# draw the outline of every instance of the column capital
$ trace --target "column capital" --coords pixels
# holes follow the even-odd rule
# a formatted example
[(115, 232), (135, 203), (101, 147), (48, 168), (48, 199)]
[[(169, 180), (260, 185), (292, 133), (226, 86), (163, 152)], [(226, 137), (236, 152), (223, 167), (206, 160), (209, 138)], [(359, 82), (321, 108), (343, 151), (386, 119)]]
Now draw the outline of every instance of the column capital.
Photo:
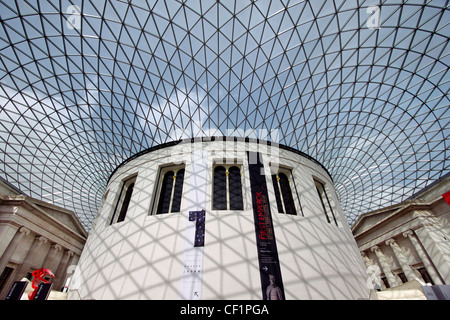
[(43, 236), (37, 236), (35, 239), (40, 242), (45, 243), (49, 240)]
[(58, 251), (62, 250), (62, 246), (58, 244), (57, 245), (56, 243), (52, 245), (52, 248), (56, 250), (57, 251)]
[(66, 250), (64, 253), (68, 255), (69, 257), (74, 256), (74, 252), (70, 250)]
[(385, 241), (386, 244), (391, 246), (396, 244), (395, 240), (392, 238), (388, 239)]
[(391, 269), (390, 265), (387, 261), (385, 256), (381, 249), (377, 246), (376, 245), (370, 248), (376, 254), (381, 266), (384, 273), (390, 285), (393, 287), (398, 285), (398, 282)]
[(402, 236), (403, 235), (405, 237), (410, 237), (414, 235), (413, 231), (411, 230), (410, 230), (403, 232)]
[(23, 226), (19, 229), (20, 234), (21, 233), (25, 233), (26, 235), (30, 234), (30, 229), (27, 228)]

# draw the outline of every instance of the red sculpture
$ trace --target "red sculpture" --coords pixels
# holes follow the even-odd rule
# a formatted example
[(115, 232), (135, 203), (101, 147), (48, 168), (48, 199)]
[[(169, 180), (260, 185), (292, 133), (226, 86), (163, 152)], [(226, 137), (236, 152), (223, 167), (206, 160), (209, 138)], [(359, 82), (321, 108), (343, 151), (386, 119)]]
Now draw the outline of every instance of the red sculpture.
[(32, 288), (35, 289), (28, 294), (28, 298), (29, 300), (33, 300), (34, 296), (35, 296), (40, 282), (48, 283), (51, 282), (47, 280), (43, 278), (43, 277), (48, 275), (54, 278), (54, 274), (48, 269), (42, 268), (32, 272), (32, 276), (34, 277), (32, 281)]
[(446, 202), (450, 205), (450, 191), (445, 192), (447, 193), (442, 194), (442, 196)]

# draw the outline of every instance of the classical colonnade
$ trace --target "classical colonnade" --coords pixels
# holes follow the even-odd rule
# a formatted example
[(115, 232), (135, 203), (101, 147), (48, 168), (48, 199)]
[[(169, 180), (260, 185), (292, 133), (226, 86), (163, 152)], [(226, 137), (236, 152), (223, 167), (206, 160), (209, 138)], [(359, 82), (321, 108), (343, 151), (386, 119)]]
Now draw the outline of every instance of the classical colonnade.
[[(384, 248), (386, 248), (382, 242), (367, 249), (376, 254), (377, 259), (370, 259), (366, 251), (362, 251), (361, 254), (367, 268), (374, 264), (380, 267), (380, 270), (383, 272), (390, 287), (394, 287), (402, 284), (401, 280), (394, 271), (394, 266), (390, 263)], [(384, 244), (390, 246), (401, 269), (408, 282), (418, 278), (421, 282), (422, 281), (420, 273), (411, 266), (410, 262), (414, 258), (409, 256), (411, 252), (402, 248), (399, 244), (399, 241), (393, 237), (384, 241)], [(443, 284), (443, 282), (437, 271), (417, 236), (413, 230), (409, 230), (399, 235), (409, 240), (431, 279), (434, 284)]]

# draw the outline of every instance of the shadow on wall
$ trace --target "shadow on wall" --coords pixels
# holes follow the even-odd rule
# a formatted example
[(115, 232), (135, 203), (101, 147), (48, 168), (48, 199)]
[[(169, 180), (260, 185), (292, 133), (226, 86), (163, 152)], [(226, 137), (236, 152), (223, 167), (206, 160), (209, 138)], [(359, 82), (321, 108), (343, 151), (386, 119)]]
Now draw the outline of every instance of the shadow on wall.
[[(211, 210), (212, 161), (205, 161), (206, 180), (201, 184), (193, 183), (190, 158), (184, 159), (180, 150), (178, 159), (167, 148), (144, 155), (118, 170), (109, 185), (106, 198), (93, 225), (71, 285), (68, 299), (180, 299), (180, 283), (186, 270), (191, 270), (193, 281), (203, 282), (199, 298), (206, 299), (261, 299), (261, 283), (253, 213), (250, 192), (244, 192), (244, 211), (229, 211)], [(365, 286), (366, 275), (364, 265), (348, 226), (343, 224), (342, 212), (337, 210), (339, 226), (326, 222), (311, 175), (294, 171), (297, 186), (304, 185), (299, 194), (304, 216), (280, 214), (276, 211), (276, 204), (271, 201), (271, 209), (286, 299), (350, 299), (369, 298), (369, 290)], [(161, 165), (168, 164), (167, 158), (173, 163), (184, 162), (186, 167), (181, 212), (155, 215), (150, 214), (152, 204), (160, 182), (156, 181)], [(194, 261), (197, 265), (189, 265), (183, 257), (187, 250), (196, 250), (185, 246), (185, 232), (189, 221), (187, 203), (197, 203), (196, 210), (206, 208), (205, 244), (202, 249), (203, 259)], [(123, 181), (138, 172), (131, 201), (124, 221), (110, 224)], [(244, 190), (250, 190), (246, 166), (244, 161), (242, 172), (242, 183)], [(267, 181), (270, 199), (275, 197), (270, 177)], [(206, 199), (187, 198), (200, 193), (206, 188)], [(333, 194), (332, 201), (337, 202), (337, 197)]]

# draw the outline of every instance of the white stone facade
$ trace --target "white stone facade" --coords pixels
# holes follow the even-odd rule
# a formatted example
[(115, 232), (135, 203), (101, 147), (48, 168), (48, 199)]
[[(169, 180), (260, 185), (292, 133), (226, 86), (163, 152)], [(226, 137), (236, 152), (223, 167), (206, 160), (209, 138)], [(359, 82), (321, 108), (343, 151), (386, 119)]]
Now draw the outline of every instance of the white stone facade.
[(357, 243), (367, 267), (374, 265), (380, 268), (381, 289), (396, 287), (410, 281), (416, 280), (420, 283), (441, 284), (450, 284), (450, 206), (444, 199), (442, 195), (450, 190), (450, 177), (448, 176), (440, 180), (411, 198), (399, 204), (362, 215), (356, 222), (352, 228)]
[[(186, 257), (191, 249), (189, 245), (189, 211), (204, 209), (206, 213), (204, 241), (196, 272), (200, 286), (192, 297), (204, 299), (261, 299), (261, 286), (247, 155), (248, 150), (261, 152), (266, 178), (269, 202), (286, 299), (369, 299), (371, 292), (366, 286), (366, 269), (341, 208), (330, 176), (319, 163), (297, 152), (260, 142), (217, 138), (213, 141), (204, 140), (163, 146), (142, 154), (121, 165), (112, 175), (106, 189), (103, 203), (93, 225), (69, 290), (69, 299), (172, 299), (189, 298), (181, 294), (185, 285)], [(213, 202), (214, 168), (225, 162), (239, 167), (242, 187), (243, 210), (215, 210)], [(184, 181), (179, 212), (156, 214), (166, 166), (173, 166), (175, 171), (184, 168)], [(275, 196), (274, 185), (271, 179), (271, 167), (276, 171), (285, 171), (289, 178), (296, 214), (279, 213)], [(126, 216), (122, 219), (117, 216), (130, 180), (134, 185)], [(320, 181), (329, 199), (322, 204), (314, 181)], [(326, 217), (324, 210), (334, 210)], [(177, 201), (171, 198), (171, 207)], [(228, 195), (228, 201), (235, 201)]]
[(52, 290), (60, 290), (64, 287), (67, 278), (71, 276), (70, 266), (77, 264), (87, 237), (87, 233), (73, 212), (45, 202), (31, 198), (21, 193), (4, 181), (0, 181), (0, 291), (0, 299), (4, 299), (15, 280), (19, 281), (30, 275), (32, 271), (42, 268), (50, 269), (56, 277), (48, 279), (53, 283)]

